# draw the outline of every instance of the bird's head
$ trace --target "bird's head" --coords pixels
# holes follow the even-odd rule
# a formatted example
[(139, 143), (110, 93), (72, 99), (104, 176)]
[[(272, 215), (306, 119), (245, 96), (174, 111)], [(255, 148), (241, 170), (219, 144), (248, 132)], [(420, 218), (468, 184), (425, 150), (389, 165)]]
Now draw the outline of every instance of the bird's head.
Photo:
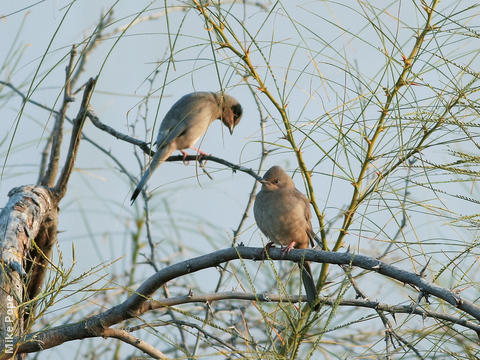
[(278, 166), (273, 166), (264, 174), (263, 178), (259, 181), (262, 185), (262, 190), (271, 191), (282, 189), (286, 189), (295, 188), (294, 184), (292, 180), (282, 168)]
[(224, 94), (217, 94), (217, 97), (222, 110), (220, 119), (223, 123), (229, 130), (230, 134), (232, 134), (235, 127), (239, 122), (242, 116), (243, 111), (242, 107), (238, 101), (234, 98), (228, 95)]

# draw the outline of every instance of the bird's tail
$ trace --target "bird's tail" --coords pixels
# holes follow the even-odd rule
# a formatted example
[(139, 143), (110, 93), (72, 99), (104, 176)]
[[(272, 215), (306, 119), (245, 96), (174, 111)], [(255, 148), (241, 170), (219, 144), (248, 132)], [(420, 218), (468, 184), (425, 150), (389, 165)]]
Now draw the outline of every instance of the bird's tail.
[(322, 240), (314, 233), (313, 232), (308, 234), (309, 236), (310, 244), (313, 249), (315, 246), (315, 242), (321, 249), (325, 250), (323, 246)]
[(168, 143), (165, 147), (159, 148), (153, 157), (148, 167), (145, 171), (140, 181), (134, 191), (132, 195), (130, 200), (132, 205), (143, 188), (157, 167), (161, 165), (170, 155), (174, 150), (173, 145)]
[(298, 264), (301, 270), (301, 275), (306, 294), (308, 302), (311, 308), (315, 311), (319, 311), (319, 304), (316, 304), (317, 300), (317, 293), (311, 270), (310, 264), (308, 261), (304, 261), (303, 264), (301, 263)]

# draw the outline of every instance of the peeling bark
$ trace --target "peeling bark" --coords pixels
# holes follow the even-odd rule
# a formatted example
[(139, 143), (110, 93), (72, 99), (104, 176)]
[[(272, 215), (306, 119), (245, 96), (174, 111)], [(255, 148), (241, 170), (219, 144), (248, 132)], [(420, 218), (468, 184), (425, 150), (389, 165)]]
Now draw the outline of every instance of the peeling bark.
[[(52, 246), (56, 239), (56, 231), (58, 214), (56, 197), (49, 188), (29, 185), (12, 189), (9, 193), (9, 201), (0, 213), (0, 251), (1, 255), (0, 298), (0, 336), (4, 349), (9, 350), (9, 339), (22, 333), (24, 328), (24, 321), (30, 312), (18, 306), (24, 301), (32, 298), (39, 293), (45, 272), (42, 268), (46, 263), (45, 255), (50, 256)], [(32, 247), (31, 240), (35, 241), (38, 247)], [(41, 266), (32, 266), (37, 263)], [(30, 251), (31, 247), (35, 251)]]

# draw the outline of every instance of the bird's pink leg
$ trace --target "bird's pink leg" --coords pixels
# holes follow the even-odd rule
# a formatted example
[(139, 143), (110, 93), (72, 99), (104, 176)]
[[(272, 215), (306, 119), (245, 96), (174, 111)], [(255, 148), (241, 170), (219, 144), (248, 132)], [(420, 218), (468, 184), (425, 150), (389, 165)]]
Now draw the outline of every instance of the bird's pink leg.
[(207, 156), (210, 155), (197, 148), (193, 146), (191, 148), (195, 150), (198, 154), (203, 156)]
[(289, 245), (282, 249), (282, 254), (284, 255), (288, 253), (289, 251), (295, 247), (296, 243), (295, 241), (292, 241)]
[(183, 157), (183, 161), (184, 165), (188, 165), (189, 163), (190, 162), (185, 160), (188, 155), (188, 153), (182, 150), (178, 150), (182, 153)]

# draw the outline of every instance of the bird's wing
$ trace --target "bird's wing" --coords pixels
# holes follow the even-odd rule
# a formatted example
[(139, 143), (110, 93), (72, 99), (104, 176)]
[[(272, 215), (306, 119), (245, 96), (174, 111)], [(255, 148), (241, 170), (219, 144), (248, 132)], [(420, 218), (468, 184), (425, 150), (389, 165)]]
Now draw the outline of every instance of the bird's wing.
[(293, 195), (295, 199), (294, 201), (299, 202), (303, 205), (304, 211), (304, 215), (307, 225), (310, 231), (312, 229), (311, 222), (311, 218), (310, 203), (308, 199), (305, 195), (295, 188)]
[(296, 198), (302, 201), (304, 205), (304, 214), (306, 222), (306, 225), (307, 229), (306, 230), (309, 237), (311, 246), (314, 247), (315, 245), (314, 241), (321, 245), (321, 243), (313, 231), (313, 228), (311, 222), (311, 218), (312, 216), (310, 208), (310, 203), (307, 197), (302, 193), (296, 189), (295, 190), (295, 198)]
[(161, 124), (156, 142), (157, 147), (162, 147), (166, 144), (170, 143), (175, 139), (181, 136), (198, 121), (203, 119), (199, 118), (205, 106), (209, 106), (211, 102), (215, 100), (211, 94), (207, 92), (198, 92), (196, 93), (188, 94), (179, 99), (166, 114)]
[(270, 237), (270, 233), (269, 229), (266, 225), (268, 224), (269, 219), (267, 219), (268, 214), (267, 213), (267, 208), (265, 205), (266, 198), (265, 200), (266, 195), (264, 191), (260, 191), (257, 195), (255, 200), (254, 207), (254, 215), (257, 225), (261, 231), (265, 236)]

